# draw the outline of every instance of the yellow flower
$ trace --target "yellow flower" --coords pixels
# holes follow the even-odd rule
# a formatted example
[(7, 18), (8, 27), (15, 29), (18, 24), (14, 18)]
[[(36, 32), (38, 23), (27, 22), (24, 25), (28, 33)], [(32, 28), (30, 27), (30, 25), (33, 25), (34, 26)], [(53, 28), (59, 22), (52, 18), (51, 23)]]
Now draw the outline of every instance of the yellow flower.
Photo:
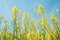
[(51, 40), (52, 39), (50, 34), (48, 33), (45, 34), (45, 39), (47, 40)]
[(42, 34), (41, 36), (41, 40), (45, 39), (44, 38)]
[(55, 23), (58, 23), (59, 20), (56, 16), (55, 21)]
[(4, 25), (2, 26), (7, 27), (8, 25), (8, 23), (4, 23)]
[(19, 13), (18, 12), (18, 10), (16, 6), (15, 5), (12, 9), (12, 13), (15, 14)]
[(43, 10), (44, 6), (43, 5), (39, 5), (37, 11), (35, 8), (34, 11), (35, 13), (40, 14), (44, 11)]
[(38, 9), (42, 9), (41, 10), (45, 7), (43, 5), (39, 5), (38, 8)]
[(4, 19), (4, 15), (0, 15), (0, 18), (3, 19)]
[(43, 5), (39, 5), (37, 11), (38, 14), (41, 14), (43, 10), (44, 6)]
[(40, 21), (40, 25), (43, 29), (44, 27), (44, 22), (42, 21)]
[(51, 14), (50, 19), (56, 23), (58, 23), (59, 19), (53, 15), (52, 16)]
[(51, 14), (50, 19), (54, 19), (54, 15), (52, 15)]
[(41, 8), (40, 10), (39, 8), (37, 11), (38, 14), (41, 14), (42, 12)]

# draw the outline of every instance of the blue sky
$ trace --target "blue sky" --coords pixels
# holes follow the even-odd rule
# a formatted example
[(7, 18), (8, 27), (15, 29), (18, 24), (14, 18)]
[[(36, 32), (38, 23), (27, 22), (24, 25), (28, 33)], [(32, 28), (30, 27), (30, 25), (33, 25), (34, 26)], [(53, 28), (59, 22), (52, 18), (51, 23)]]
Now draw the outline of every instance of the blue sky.
[[(17, 6), (19, 10), (22, 9), (22, 10), (30, 13), (31, 14), (31, 18), (33, 19), (37, 16), (36, 15), (33, 11), (34, 9), (38, 7), (38, 5), (43, 4), (44, 5), (47, 12), (46, 13), (48, 16), (49, 19), (49, 13), (55, 11), (56, 8), (60, 8), (60, 0), (0, 0), (0, 14), (4, 14), (5, 18), (5, 19), (9, 21), (12, 11), (12, 7), (15, 6)], [(60, 15), (57, 16), (60, 20), (60, 16), (59, 18)]]

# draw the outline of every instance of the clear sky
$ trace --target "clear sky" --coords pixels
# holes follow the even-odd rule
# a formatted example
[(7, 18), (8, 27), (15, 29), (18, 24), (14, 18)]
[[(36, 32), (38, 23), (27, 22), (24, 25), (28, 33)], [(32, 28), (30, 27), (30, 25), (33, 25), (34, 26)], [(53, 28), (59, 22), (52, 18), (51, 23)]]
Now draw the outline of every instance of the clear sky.
[[(17, 6), (19, 10), (22, 9), (22, 10), (30, 13), (31, 15), (32, 20), (33, 19), (37, 16), (36, 15), (33, 11), (33, 9), (37, 8), (39, 6), (37, 5), (43, 4), (45, 7), (47, 12), (46, 13), (48, 16), (49, 19), (49, 14), (51, 11), (55, 11), (56, 8), (60, 8), (60, 0), (0, 0), (0, 14), (4, 14), (5, 18), (5, 19), (9, 21), (12, 11), (13, 10), (11, 10), (13, 6)], [(60, 16), (59, 18), (60, 15), (57, 15), (57, 16), (60, 20)]]

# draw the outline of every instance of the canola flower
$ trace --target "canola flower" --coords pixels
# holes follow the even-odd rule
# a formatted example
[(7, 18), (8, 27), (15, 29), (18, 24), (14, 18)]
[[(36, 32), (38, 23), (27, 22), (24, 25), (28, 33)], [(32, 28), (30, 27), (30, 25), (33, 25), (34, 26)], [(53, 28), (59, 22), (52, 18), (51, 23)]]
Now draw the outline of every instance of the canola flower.
[(4, 23), (4, 25), (2, 26), (7, 27), (8, 25), (8, 23)]
[(0, 24), (2, 24), (2, 22), (4, 19), (4, 15), (2, 13), (0, 16)]
[[(42, 15), (43, 17), (41, 17), (42, 19), (41, 19), (37, 17), (37, 18), (34, 19), (33, 21), (30, 17), (30, 13), (27, 13), (25, 12), (23, 13), (23, 11), (22, 10), (18, 10), (18, 8), (15, 6), (12, 8), (12, 15), (10, 20), (12, 25), (11, 26), (12, 31), (8, 29), (10, 28), (9, 23), (6, 22), (4, 22), (4, 20), (3, 20), (3, 26), (4, 28), (3, 28), (0, 30), (0, 40), (60, 40), (60, 23), (59, 23), (60, 21), (59, 21), (60, 19), (58, 18), (53, 14), (50, 15), (50, 20), (51, 21), (53, 26), (50, 25), (46, 14), (45, 14), (46, 12), (43, 12), (44, 11), (44, 6), (43, 5), (40, 5), (38, 6), (38, 9), (34, 9), (34, 12), (39, 14), (42, 13)], [(0, 16), (1, 17), (1, 19), (4, 19), (4, 16)], [(23, 15), (21, 15), (23, 13)], [(38, 29), (37, 27), (39, 27)], [(53, 28), (51, 29), (51, 27)], [(18, 12), (20, 12), (18, 13)], [(20, 13), (21, 13), (21, 14)], [(38, 15), (37, 15), (38, 16)], [(40, 15), (39, 15), (40, 16)], [(37, 24), (36, 23), (37, 23)], [(58, 29), (58, 30), (57, 30)]]
[(43, 7), (43, 5), (39, 5), (37, 12), (39, 14), (43, 12), (44, 5)]
[(45, 40), (52, 40), (52, 38), (50, 34), (46, 32), (45, 36)]
[(44, 13), (43, 12), (44, 6), (43, 5), (39, 5), (38, 8), (39, 9), (34, 9), (34, 12), (38, 14)]
[(4, 19), (4, 15), (2, 15), (4, 14), (0, 15), (0, 18), (3, 19)]
[(45, 24), (43, 23), (45, 22), (41, 20), (40, 23), (40, 24), (43, 29)]
[(2, 15), (1, 18), (4, 19), (4, 15)]
[(16, 6), (15, 5), (12, 9), (12, 13), (15, 14), (19, 13), (18, 12), (18, 10)]
[(60, 22), (59, 21), (59, 19), (53, 15), (52, 16), (51, 14), (50, 19), (56, 23)]
[(42, 10), (40, 9), (39, 8), (37, 12), (38, 14), (42, 13)]
[(43, 9), (45, 7), (43, 5), (39, 5), (38, 7), (39, 9)]

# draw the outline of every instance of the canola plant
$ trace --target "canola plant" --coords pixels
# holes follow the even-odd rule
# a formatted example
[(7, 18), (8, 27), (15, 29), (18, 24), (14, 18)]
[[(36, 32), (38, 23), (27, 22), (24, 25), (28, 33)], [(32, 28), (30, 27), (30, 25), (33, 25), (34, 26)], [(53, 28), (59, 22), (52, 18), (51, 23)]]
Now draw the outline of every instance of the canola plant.
[[(51, 17), (47, 18), (45, 7), (43, 5), (39, 5), (38, 8), (33, 10), (36, 15), (38, 16), (39, 15), (40, 16), (41, 14), (41, 19), (37, 17), (33, 20), (30, 18), (30, 13), (24, 12), (22, 10), (18, 10), (18, 9), (15, 5), (12, 9), (12, 14), (10, 20), (11, 24), (10, 22), (11, 26), (11, 30), (12, 31), (8, 30), (10, 26), (9, 27), (9, 23), (5, 20), (4, 19), (4, 15), (1, 15), (0, 17), (0, 26), (4, 27), (0, 30), (0, 40), (60, 40), (60, 19), (59, 18), (55, 16), (54, 12), (52, 12), (51, 11), (50, 16)], [(59, 12), (59, 9), (56, 9), (56, 14), (59, 14), (60, 16)], [(48, 20), (49, 18), (51, 23), (49, 23), (49, 22)], [(3, 25), (1, 25), (1, 24), (3, 21)]]

